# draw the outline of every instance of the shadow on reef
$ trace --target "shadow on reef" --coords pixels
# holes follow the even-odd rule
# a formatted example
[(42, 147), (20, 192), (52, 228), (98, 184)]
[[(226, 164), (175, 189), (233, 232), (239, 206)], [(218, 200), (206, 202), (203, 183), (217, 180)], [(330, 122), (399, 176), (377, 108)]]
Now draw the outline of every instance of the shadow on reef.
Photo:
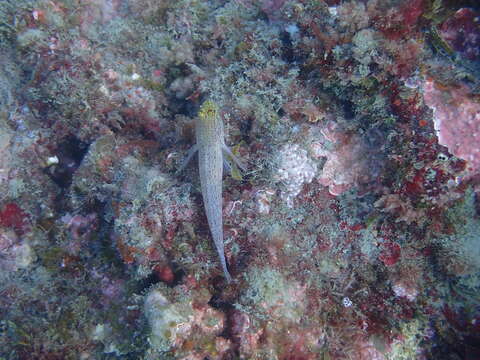
[(45, 170), (46, 174), (62, 189), (68, 188), (72, 182), (72, 178), (88, 150), (89, 146), (87, 143), (81, 141), (73, 136), (71, 136), (58, 145), (56, 155), (58, 159), (58, 163), (50, 167)]

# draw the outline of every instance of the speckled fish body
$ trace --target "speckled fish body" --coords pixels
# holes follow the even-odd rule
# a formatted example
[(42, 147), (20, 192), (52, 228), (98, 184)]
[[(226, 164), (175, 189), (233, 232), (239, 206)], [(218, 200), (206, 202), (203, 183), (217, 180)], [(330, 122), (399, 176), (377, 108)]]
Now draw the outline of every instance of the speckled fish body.
[(227, 268), (224, 252), (223, 227), (222, 211), (223, 207), (222, 194), (223, 161), (224, 139), (224, 135), (223, 124), (219, 115), (218, 109), (214, 103), (210, 101), (206, 101), (201, 108), (196, 123), (196, 146), (198, 150), (199, 170), (201, 189), (205, 210), (213, 240), (218, 253), (224, 274), (227, 281), (230, 282), (231, 278)]

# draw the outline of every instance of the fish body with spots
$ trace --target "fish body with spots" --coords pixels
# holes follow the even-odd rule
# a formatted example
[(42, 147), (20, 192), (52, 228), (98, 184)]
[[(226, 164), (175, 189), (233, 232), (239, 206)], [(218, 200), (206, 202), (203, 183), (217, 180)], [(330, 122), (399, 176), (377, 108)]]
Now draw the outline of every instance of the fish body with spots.
[(220, 261), (227, 282), (231, 282), (232, 279), (227, 267), (224, 250), (222, 209), (223, 209), (222, 189), (223, 169), (227, 156), (233, 160), (241, 169), (245, 169), (242, 163), (236, 158), (225, 144), (224, 139), (224, 129), (221, 117), (219, 113), (218, 108), (212, 101), (206, 101), (201, 107), (195, 124), (196, 144), (191, 150), (187, 158), (186, 163), (190, 160), (194, 153), (198, 151), (198, 161), (201, 189), (205, 211), (207, 218), (210, 230)]

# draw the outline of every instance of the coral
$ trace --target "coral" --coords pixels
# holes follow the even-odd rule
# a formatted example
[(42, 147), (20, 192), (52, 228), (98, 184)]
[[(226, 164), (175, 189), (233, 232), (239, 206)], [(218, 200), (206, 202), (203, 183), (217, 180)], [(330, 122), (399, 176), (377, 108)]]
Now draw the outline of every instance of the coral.
[(434, 110), (434, 126), (437, 133), (439, 143), (447, 147), (452, 154), (467, 161), (469, 165), (469, 171), (476, 174), (480, 169), (480, 150), (477, 145), (480, 134), (480, 105), (471, 95), (467, 86), (463, 84), (459, 84), (446, 90), (432, 79), (427, 79), (424, 84), (425, 100), (426, 104)]
[(275, 170), (275, 179), (283, 184), (284, 188), (282, 191), (281, 195), (284, 200), (289, 206), (293, 206), (293, 200), (300, 192), (304, 184), (312, 181), (315, 175), (317, 168), (316, 164), (309, 158), (306, 150), (302, 149), (296, 144), (287, 144), (280, 149), (276, 155), (275, 163), (278, 164)]
[(395, 295), (400, 298), (404, 297), (410, 301), (414, 301), (416, 298), (418, 294), (418, 288), (417, 290), (415, 286), (412, 286), (412, 284), (408, 283), (406, 279), (405, 280), (401, 281), (403, 280), (398, 281), (392, 285), (392, 289)]
[(26, 269), (36, 260), (36, 256), (32, 247), (25, 240), (21, 241), (15, 233), (11, 230), (5, 229), (0, 227), (0, 268), (4, 271), (16, 271), (20, 269)]
[(160, 287), (150, 290), (145, 299), (144, 307), (146, 316), (150, 325), (149, 343), (150, 347), (147, 358), (155, 358), (156, 354), (165, 354), (174, 350), (178, 359), (201, 359), (208, 357), (214, 359), (220, 359), (229, 348), (229, 341), (220, 337), (225, 325), (225, 316), (220, 311), (213, 309), (205, 303), (198, 300), (208, 298), (209, 293), (199, 289), (192, 293), (188, 291), (178, 289), (174, 291)]
[(320, 140), (316, 140), (312, 142), (311, 147), (312, 151), (316, 157), (326, 157), (326, 161), (319, 177), (319, 182), (323, 185), (328, 187), (329, 191), (332, 195), (339, 195), (346, 191), (351, 187), (367, 181), (370, 175), (366, 170), (366, 166), (365, 159), (361, 155), (364, 150), (363, 145), (355, 135), (350, 135), (340, 130), (335, 123), (328, 123), (322, 127), (321, 131), (322, 135)]
[(154, 350), (160, 352), (165, 352), (174, 347), (180, 346), (184, 338), (188, 338), (192, 330), (193, 324), (193, 307), (186, 301), (184, 302), (172, 303), (165, 297), (159, 289), (150, 292), (145, 300), (145, 314), (149, 321), (151, 329), (151, 334), (149, 338), (149, 343)]
[[(159, 271), (161, 266), (170, 266), (164, 251), (172, 250), (172, 242), (180, 223), (191, 220), (193, 213), (192, 205), (186, 193), (187, 188), (169, 188), (171, 180), (165, 175), (153, 169), (145, 169), (136, 158), (124, 158), (125, 173), (123, 181), (119, 185), (122, 189), (122, 193), (117, 204), (118, 212), (115, 222), (113, 236), (116, 240), (117, 246), (125, 262), (130, 264), (135, 263), (141, 266), (137, 269), (139, 276), (148, 276), (155, 266)], [(184, 199), (183, 203), (175, 202), (180, 196)]]
[(245, 276), (247, 281), (250, 285), (240, 299), (240, 308), (250, 308), (250, 312), (255, 311), (259, 317), (268, 319), (269, 318), (275, 319), (282, 318), (285, 320), (295, 322), (301, 319), (304, 308), (307, 304), (304, 303), (305, 295), (305, 290), (300, 284), (289, 281), (282, 276), (278, 271), (268, 269), (252, 268)]
[(375, 31), (372, 29), (365, 29), (356, 33), (352, 40), (353, 40), (353, 56), (357, 61), (366, 66), (367, 66), (374, 60), (371, 58), (376, 56), (375, 52), (377, 47), (377, 42), (375, 38), (377, 36)]

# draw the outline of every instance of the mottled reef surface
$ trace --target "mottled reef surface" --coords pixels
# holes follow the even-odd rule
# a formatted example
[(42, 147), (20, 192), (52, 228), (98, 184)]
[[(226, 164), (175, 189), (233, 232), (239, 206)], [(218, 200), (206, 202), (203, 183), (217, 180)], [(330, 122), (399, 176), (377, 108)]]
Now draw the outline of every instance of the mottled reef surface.
[[(0, 360), (114, 359), (255, 360), (480, 360), (480, 4), (472, 0), (4, 0), (0, 2)], [(204, 211), (196, 161), (178, 173), (194, 138), (194, 124), (204, 101), (210, 101), (217, 107), (225, 129), (226, 143), (247, 166), (245, 173), (233, 166), (223, 179), (223, 224), (225, 255), (233, 281), (225, 282)]]

